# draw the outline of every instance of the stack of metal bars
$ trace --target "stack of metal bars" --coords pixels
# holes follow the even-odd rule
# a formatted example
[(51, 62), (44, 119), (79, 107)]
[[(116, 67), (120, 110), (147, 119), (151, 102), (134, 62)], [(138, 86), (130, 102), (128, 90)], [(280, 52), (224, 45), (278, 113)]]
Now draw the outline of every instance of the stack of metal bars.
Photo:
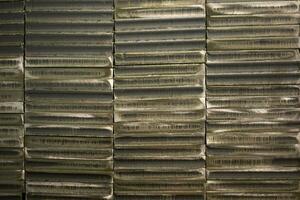
[(24, 133), (23, 122), (23, 103), (24, 97), (23, 92), (23, 57), (24, 35), (24, 1), (1, 1), (0, 3), (0, 199), (11, 200), (20, 200), (22, 197), (24, 178), (23, 180), (23, 154), (23, 139)]
[(26, 191), (28, 200), (39, 200), (43, 199), (52, 200), (99, 200), (112, 198), (112, 179), (113, 117), (113, 83), (112, 79), (113, 29), (114, 25), (113, 18), (113, 0), (28, 0), (26, 6), (26, 61), (25, 65), (26, 85), (26, 131), (25, 135), (26, 153)]
[(300, 77), (299, 67), (300, 63), (299, 56), (299, 2), (295, 0), (288, 1), (278, 0), (267, 1), (257, 0), (208, 0), (207, 4), (208, 24), (208, 43), (207, 49), (208, 53), (207, 70), (207, 105), (208, 109), (207, 118), (207, 169), (208, 173), (207, 194), (207, 200), (260, 200), (281, 199), (298, 200), (300, 189), (300, 166), (299, 145), (300, 115), (299, 89)]
[(116, 200), (156, 200), (160, 199), (197, 200), (203, 199), (205, 176), (205, 104), (204, 96), (205, 58), (205, 0), (116, 0), (115, 27), (115, 103), (114, 178), (114, 192)]

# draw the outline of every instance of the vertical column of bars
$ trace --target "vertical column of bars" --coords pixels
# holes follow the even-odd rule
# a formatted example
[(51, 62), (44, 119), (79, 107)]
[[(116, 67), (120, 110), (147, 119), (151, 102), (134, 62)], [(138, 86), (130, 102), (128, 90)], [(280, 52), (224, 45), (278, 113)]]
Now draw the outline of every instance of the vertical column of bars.
[(23, 177), (24, 170), (23, 169), (23, 143), (24, 130), (23, 126), (24, 122), (23, 117), (23, 101), (24, 97), (23, 76), (23, 57), (24, 35), (24, 1), (11, 1), (7, 0), (5, 1), (0, 1), (0, 199), (13, 200), (20, 200), (22, 197), (24, 178)]
[(205, 172), (205, 95), (204, 87), (205, 69), (204, 63), (206, 42), (205, 37), (205, 1), (199, 0), (116, 0), (115, 27), (115, 135), (114, 146), (114, 167), (115, 171), (114, 182), (115, 200), (156, 200), (160, 199), (197, 200), (203, 199)]
[(113, 117), (113, 82), (112, 78), (113, 30), (114, 25), (113, 18), (113, 0), (27, 0), (26, 9), (26, 61), (25, 65), (26, 85), (26, 131), (25, 135), (26, 155), (26, 188), (28, 200), (54, 199), (59, 200), (96, 200), (112, 198), (112, 179)]
[(299, 95), (300, 72), (299, 47), (299, 1), (261, 0), (208, 0), (207, 6), (208, 20), (208, 28), (207, 95), (208, 119), (207, 130), (207, 168), (208, 172), (207, 195), (207, 200), (242, 200), (299, 199), (300, 181), (299, 130), (300, 126), (299, 119), (300, 108)]

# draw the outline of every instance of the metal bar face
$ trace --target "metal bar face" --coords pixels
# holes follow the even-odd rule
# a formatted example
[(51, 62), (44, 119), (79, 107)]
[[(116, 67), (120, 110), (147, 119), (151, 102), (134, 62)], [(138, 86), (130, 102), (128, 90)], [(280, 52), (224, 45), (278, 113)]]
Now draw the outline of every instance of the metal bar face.
[(24, 69), (23, 65), (24, 57), (24, 1), (20, 0), (13, 0), (11, 1), (0, 1), (0, 199), (21, 200), (24, 189), (24, 111), (23, 107), (24, 101)]
[(45, 199), (86, 199), (91, 200), (112, 199), (113, 149), (113, 35), (114, 23), (113, 19), (114, 11), (112, 0), (94, 0), (88, 1), (78, 0), (74, 1), (66, 0), (26, 0), (26, 24), (25, 95), (26, 101), (25, 106), (26, 112), (25, 116), (26, 124), (25, 147), (26, 157), (26, 200)]
[(149, 199), (185, 199), (194, 200), (204, 199), (205, 165), (205, 52), (206, 45), (205, 18), (205, 1), (194, 0), (169, 2), (165, 0), (156, 1), (116, 0), (115, 51), (115, 108), (114, 117), (115, 121), (114, 150), (114, 189), (115, 199), (122, 200)]
[(299, 66), (300, 62), (299, 51), (299, 1), (282, 1), (208, 0), (207, 5), (208, 21), (207, 32), (208, 36), (207, 41), (208, 54), (207, 59), (207, 135), (206, 139), (207, 147), (207, 180), (206, 191), (208, 200), (222, 200), (233, 199), (246, 200), (293, 199), (298, 200), (300, 191), (299, 144)]

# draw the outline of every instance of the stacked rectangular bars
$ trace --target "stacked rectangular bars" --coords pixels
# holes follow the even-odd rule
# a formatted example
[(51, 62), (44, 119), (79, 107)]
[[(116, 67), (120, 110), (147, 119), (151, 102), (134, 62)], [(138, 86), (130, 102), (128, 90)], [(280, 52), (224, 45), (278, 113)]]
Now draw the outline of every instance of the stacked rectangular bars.
[(93, 200), (112, 199), (112, 167), (113, 129), (113, 84), (112, 75), (113, 25), (113, 0), (28, 0), (26, 6), (26, 116), (26, 132), (25, 136), (26, 152), (26, 188), (28, 200), (39, 200), (43, 199), (54, 200)]
[(299, 4), (297, 0), (292, 1), (232, 0), (208, 0), (207, 6), (208, 20), (208, 33), (207, 90), (208, 123), (207, 128), (207, 169), (208, 173), (207, 194), (207, 200), (273, 200), (277, 199), (300, 200), (300, 163), (299, 149), (300, 112), (299, 91), (300, 75), (299, 68), (300, 64), (299, 45)]
[(24, 35), (24, 1), (5, 1), (1, 0), (0, 3), (0, 199), (11, 200), (19, 200), (22, 198), (23, 186), (24, 181), (23, 176), (24, 172), (23, 167), (23, 154), (23, 139), (24, 133), (23, 122), (23, 104), (24, 100), (23, 79), (23, 57)]
[(114, 167), (115, 172), (114, 181), (115, 200), (159, 200), (163, 199), (190, 200), (203, 199), (203, 195), (205, 176), (205, 102), (204, 98), (205, 56), (205, 2), (201, 0), (116, 0), (115, 29), (115, 124)]

